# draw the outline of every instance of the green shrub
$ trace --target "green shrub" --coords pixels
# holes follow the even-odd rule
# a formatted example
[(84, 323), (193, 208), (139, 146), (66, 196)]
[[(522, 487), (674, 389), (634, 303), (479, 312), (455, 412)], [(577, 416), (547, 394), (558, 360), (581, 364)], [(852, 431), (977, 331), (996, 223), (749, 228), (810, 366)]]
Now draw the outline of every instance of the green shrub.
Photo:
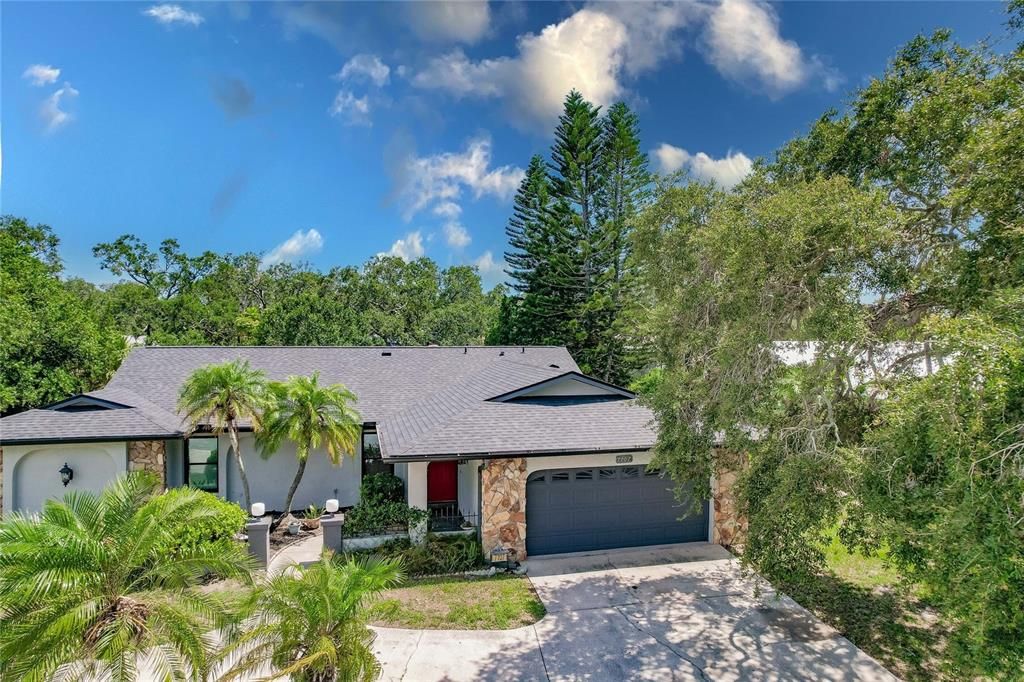
[(388, 502), (402, 502), (404, 498), (404, 483), (401, 478), (389, 473), (376, 473), (365, 477), (360, 486), (360, 504), (378, 504)]
[(345, 513), (344, 533), (349, 536), (356, 535), (365, 535), (379, 533), (396, 528), (406, 528), (410, 525), (415, 525), (427, 521), (428, 513), (424, 510), (407, 506), (404, 501), (388, 501), (368, 502), (364, 500)]
[[(226, 546), (235, 541), (234, 537), (243, 529), (247, 516), (244, 510), (236, 504), (225, 501), (210, 493), (200, 493), (205, 499), (206, 513), (194, 518), (187, 524), (178, 523), (173, 519), (167, 519), (167, 527), (171, 535), (162, 549), (172, 559), (205, 547), (212, 549)], [(190, 489), (180, 488), (167, 491), (164, 495), (173, 498), (184, 494)]]
[(408, 576), (417, 576), (458, 573), (481, 568), (486, 565), (481, 546), (475, 536), (458, 536), (442, 537), (429, 535), (422, 545), (413, 544), (408, 538), (392, 540), (372, 550), (363, 550), (358, 554), (372, 554), (385, 558), (400, 558), (403, 563), (403, 568)]

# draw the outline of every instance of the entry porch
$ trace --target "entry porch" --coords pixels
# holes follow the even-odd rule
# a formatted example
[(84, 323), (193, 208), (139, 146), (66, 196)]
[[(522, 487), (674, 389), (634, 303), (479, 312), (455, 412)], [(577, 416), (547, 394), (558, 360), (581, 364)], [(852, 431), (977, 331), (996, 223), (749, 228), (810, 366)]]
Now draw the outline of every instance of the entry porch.
[(396, 465), (394, 473), (405, 481), (407, 504), (412, 507), (424, 509), (430, 512), (428, 527), (431, 532), (457, 531), (480, 527), (480, 491), (481, 460), (461, 459), (450, 459), (425, 462), (410, 462)]

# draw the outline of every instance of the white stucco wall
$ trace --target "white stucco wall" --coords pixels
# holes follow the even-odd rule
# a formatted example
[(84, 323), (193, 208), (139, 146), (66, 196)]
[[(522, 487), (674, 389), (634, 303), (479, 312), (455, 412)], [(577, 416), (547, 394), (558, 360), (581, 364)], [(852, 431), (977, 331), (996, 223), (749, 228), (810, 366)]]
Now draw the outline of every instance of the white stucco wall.
[[(651, 451), (641, 451), (626, 453), (610, 453), (579, 455), (534, 457), (527, 458), (527, 474), (540, 470), (571, 468), (626, 466), (630, 464), (645, 465), (651, 461), (652, 455)], [(632, 462), (617, 463), (615, 458), (619, 455), (632, 456)]]
[[(354, 456), (345, 456), (340, 466), (333, 467), (324, 450), (313, 451), (309, 458), (304, 475), (293, 501), (293, 509), (300, 510), (312, 504), (322, 507), (327, 499), (336, 498), (342, 507), (355, 505), (358, 500), (361, 475), (361, 453), (358, 444)], [(253, 502), (263, 502), (268, 510), (282, 510), (288, 490), (298, 466), (293, 443), (285, 443), (278, 452), (266, 460), (260, 456), (252, 434), (240, 434), (240, 446)], [(244, 495), (240, 476), (233, 456), (229, 454), (230, 440), (225, 434), (219, 438), (218, 449), (221, 477), (220, 492), (225, 498), (244, 506)]]
[[(4, 462), (3, 473), (3, 509), (5, 513), (14, 511), (35, 512), (40, 511), (45, 500), (52, 498), (60, 499), (67, 492), (78, 490), (100, 492), (110, 481), (127, 471), (127, 444), (123, 442), (105, 443), (76, 443), (41, 445), (6, 445), (3, 449)], [(59, 471), (66, 462), (74, 472), (73, 479), (66, 488), (62, 484)]]
[(427, 510), (428, 503), (427, 486), (427, 472), (428, 462), (409, 462), (406, 466), (406, 475), (405, 477), (407, 502), (409, 506)]
[(465, 516), (476, 516), (479, 512), (479, 467), (482, 460), (463, 460), (458, 463), (458, 498), (459, 510)]
[(603, 387), (594, 385), (571, 377), (566, 377), (529, 391), (529, 397), (582, 396), (589, 396), (612, 395), (616, 393)]

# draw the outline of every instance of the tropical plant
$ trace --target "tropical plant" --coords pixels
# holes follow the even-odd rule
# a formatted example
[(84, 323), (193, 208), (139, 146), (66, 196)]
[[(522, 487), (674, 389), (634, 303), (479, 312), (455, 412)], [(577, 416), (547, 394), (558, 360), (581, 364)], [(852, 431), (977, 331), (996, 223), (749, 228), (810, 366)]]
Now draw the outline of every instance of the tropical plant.
[(396, 531), (394, 530), (420, 526), (429, 520), (429, 512), (422, 509), (408, 506), (405, 501), (384, 500), (372, 501), (362, 500), (345, 514), (344, 532), (347, 536), (362, 535), (372, 535)]
[(332, 465), (341, 466), (343, 455), (353, 456), (361, 433), (362, 424), (360, 415), (353, 406), (357, 397), (341, 384), (325, 386), (319, 384), (319, 373), (308, 376), (292, 376), (287, 381), (270, 383), (270, 392), (273, 400), (265, 416), (262, 430), (256, 435), (263, 457), (268, 457), (278, 452), (285, 439), (295, 444), (298, 467), (285, 499), (284, 514), (289, 513), (294, 496), (303, 476), (311, 452), (323, 446)]
[(399, 538), (388, 541), (376, 548), (353, 553), (353, 556), (377, 556), (401, 561), (404, 570), (409, 576), (416, 577), (461, 573), (485, 567), (487, 563), (482, 547), (478, 539), (472, 535), (440, 536), (428, 534), (424, 542), (414, 543), (407, 538)]
[(392, 473), (381, 472), (365, 476), (360, 485), (360, 501), (373, 504), (381, 502), (400, 502), (405, 500), (405, 485), (403, 480)]
[(251, 507), (250, 488), (239, 446), (239, 421), (250, 420), (255, 431), (260, 426), (262, 413), (271, 403), (265, 375), (262, 371), (252, 368), (247, 361), (234, 360), (219, 364), (209, 365), (196, 369), (184, 382), (179, 395), (178, 410), (184, 414), (191, 433), (208, 426), (214, 435), (227, 432), (242, 483), (246, 509)]
[(205, 633), (229, 624), (231, 610), (225, 598), (189, 589), (211, 574), (250, 582), (250, 563), (241, 545), (184, 547), (172, 562), (163, 551), (179, 528), (202, 522), (215, 512), (210, 494), (190, 489), (171, 495), (159, 494), (160, 484), (155, 475), (137, 471), (116, 480), (100, 493), (72, 491), (60, 501), (48, 500), (38, 517), (16, 513), (6, 516), (0, 524), (0, 680), (42, 680), (54, 678), (136, 681), (144, 668), (163, 679), (204, 679), (213, 657), (213, 642)]
[(368, 601), (382, 591), (399, 583), (403, 577), (399, 560), (368, 558), (339, 561), (326, 552), (317, 563), (277, 575), (253, 591), (244, 607), (248, 619), (240, 636), (223, 652), (226, 659), (237, 656), (237, 660), (223, 676), (223, 680), (248, 679), (251, 675), (272, 669), (275, 677), (287, 677), (298, 682), (369, 681), (377, 679), (381, 668), (371, 649), (376, 634), (366, 626)]
[[(190, 524), (175, 524), (169, 530), (168, 538), (162, 547), (170, 560), (178, 560), (181, 556), (188, 555), (204, 548), (212, 553), (236, 544), (236, 536), (243, 530), (248, 514), (235, 503), (223, 500), (211, 494), (206, 494), (204, 503), (208, 508), (202, 518), (194, 519)], [(194, 490), (187, 488), (175, 488), (163, 494), (170, 498), (191, 496)]]

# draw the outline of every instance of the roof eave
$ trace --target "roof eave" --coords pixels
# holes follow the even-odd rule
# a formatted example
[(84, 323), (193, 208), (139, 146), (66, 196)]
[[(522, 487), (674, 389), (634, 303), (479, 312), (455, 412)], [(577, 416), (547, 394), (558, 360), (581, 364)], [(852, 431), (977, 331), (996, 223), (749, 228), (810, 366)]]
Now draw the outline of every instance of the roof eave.
[(140, 434), (78, 437), (44, 438), (35, 437), (10, 439), (0, 438), (0, 446), (57, 444), (70, 443), (123, 442), (145, 440), (176, 440), (184, 437), (183, 433), (170, 434), (164, 433), (160, 434)]
[(426, 461), (458, 459), (497, 459), (515, 457), (536, 457), (570, 455), (580, 455), (639, 452), (650, 450), (656, 444), (652, 442), (646, 445), (640, 444), (622, 447), (588, 448), (529, 449), (509, 451), (486, 451), (431, 454), (412, 454), (382, 458), (384, 462), (389, 463), (417, 462)]

